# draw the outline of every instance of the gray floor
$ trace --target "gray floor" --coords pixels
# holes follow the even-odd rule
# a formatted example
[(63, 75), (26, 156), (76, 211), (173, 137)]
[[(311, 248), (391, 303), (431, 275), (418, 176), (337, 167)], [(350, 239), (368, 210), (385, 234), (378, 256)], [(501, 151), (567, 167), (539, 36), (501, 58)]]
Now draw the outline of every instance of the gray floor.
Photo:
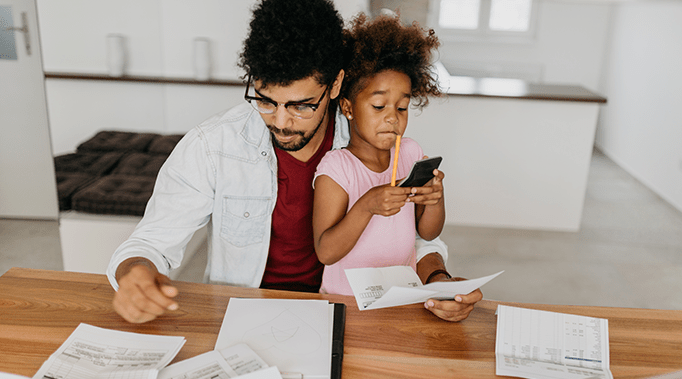
[[(665, 202), (599, 152), (595, 152), (591, 165), (580, 233), (570, 233), (450, 226), (446, 227), (442, 237), (450, 248), (449, 270), (456, 275), (474, 278), (505, 270), (503, 274), (482, 287), (485, 299), (538, 303), (615, 306), (662, 309), (682, 309), (682, 213)], [(62, 269), (57, 222), (44, 221), (0, 220), (0, 274), (15, 266), (58, 270)], [(205, 254), (198, 254), (180, 276), (181, 280), (200, 281), (206, 261)]]

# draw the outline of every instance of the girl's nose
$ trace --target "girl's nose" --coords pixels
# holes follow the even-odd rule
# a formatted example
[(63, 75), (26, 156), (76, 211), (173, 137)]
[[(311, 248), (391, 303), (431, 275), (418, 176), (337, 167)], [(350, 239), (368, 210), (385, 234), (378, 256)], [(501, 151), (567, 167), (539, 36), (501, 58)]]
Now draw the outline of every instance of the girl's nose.
[(397, 113), (393, 111), (389, 111), (385, 118), (386, 122), (392, 125), (394, 125), (398, 123), (398, 120)]

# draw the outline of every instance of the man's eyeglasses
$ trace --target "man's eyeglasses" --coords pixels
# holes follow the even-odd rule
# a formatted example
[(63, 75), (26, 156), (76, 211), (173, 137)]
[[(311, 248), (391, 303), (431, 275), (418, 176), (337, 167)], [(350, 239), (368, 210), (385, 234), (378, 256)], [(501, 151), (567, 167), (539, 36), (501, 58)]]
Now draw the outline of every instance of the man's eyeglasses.
[[(290, 102), (282, 104), (289, 113), (296, 118), (305, 119), (309, 119), (313, 117), (315, 112), (318, 108), (325, 96), (329, 88), (329, 85), (327, 85), (318, 102), (314, 104), (302, 102)], [(251, 76), (249, 75), (247, 83), (246, 90), (244, 97), (245, 100), (250, 103), (255, 110), (263, 114), (274, 114), (280, 104), (268, 98), (248, 96), (248, 93), (251, 81)]]

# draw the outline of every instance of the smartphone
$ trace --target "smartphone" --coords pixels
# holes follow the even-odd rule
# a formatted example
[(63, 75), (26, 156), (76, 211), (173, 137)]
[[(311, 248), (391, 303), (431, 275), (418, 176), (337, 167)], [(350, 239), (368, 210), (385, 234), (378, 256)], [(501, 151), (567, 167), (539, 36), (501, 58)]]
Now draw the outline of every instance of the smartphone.
[(433, 171), (438, 168), (442, 160), (442, 157), (438, 156), (420, 160), (415, 162), (406, 178), (398, 183), (398, 187), (421, 187), (430, 181), (434, 176)]

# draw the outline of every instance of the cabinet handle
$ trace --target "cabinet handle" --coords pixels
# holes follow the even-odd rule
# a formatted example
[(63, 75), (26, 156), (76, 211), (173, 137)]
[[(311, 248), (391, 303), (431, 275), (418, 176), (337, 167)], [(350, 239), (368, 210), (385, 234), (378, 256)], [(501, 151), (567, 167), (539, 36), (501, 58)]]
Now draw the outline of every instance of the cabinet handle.
[(27, 54), (29, 57), (31, 54), (31, 50), (30, 37), (28, 25), (28, 19), (27, 14), (26, 12), (22, 12), (22, 27), (15, 27), (7, 28), (4, 30), (9, 31), (15, 31), (22, 32), (24, 33), (24, 37)]

